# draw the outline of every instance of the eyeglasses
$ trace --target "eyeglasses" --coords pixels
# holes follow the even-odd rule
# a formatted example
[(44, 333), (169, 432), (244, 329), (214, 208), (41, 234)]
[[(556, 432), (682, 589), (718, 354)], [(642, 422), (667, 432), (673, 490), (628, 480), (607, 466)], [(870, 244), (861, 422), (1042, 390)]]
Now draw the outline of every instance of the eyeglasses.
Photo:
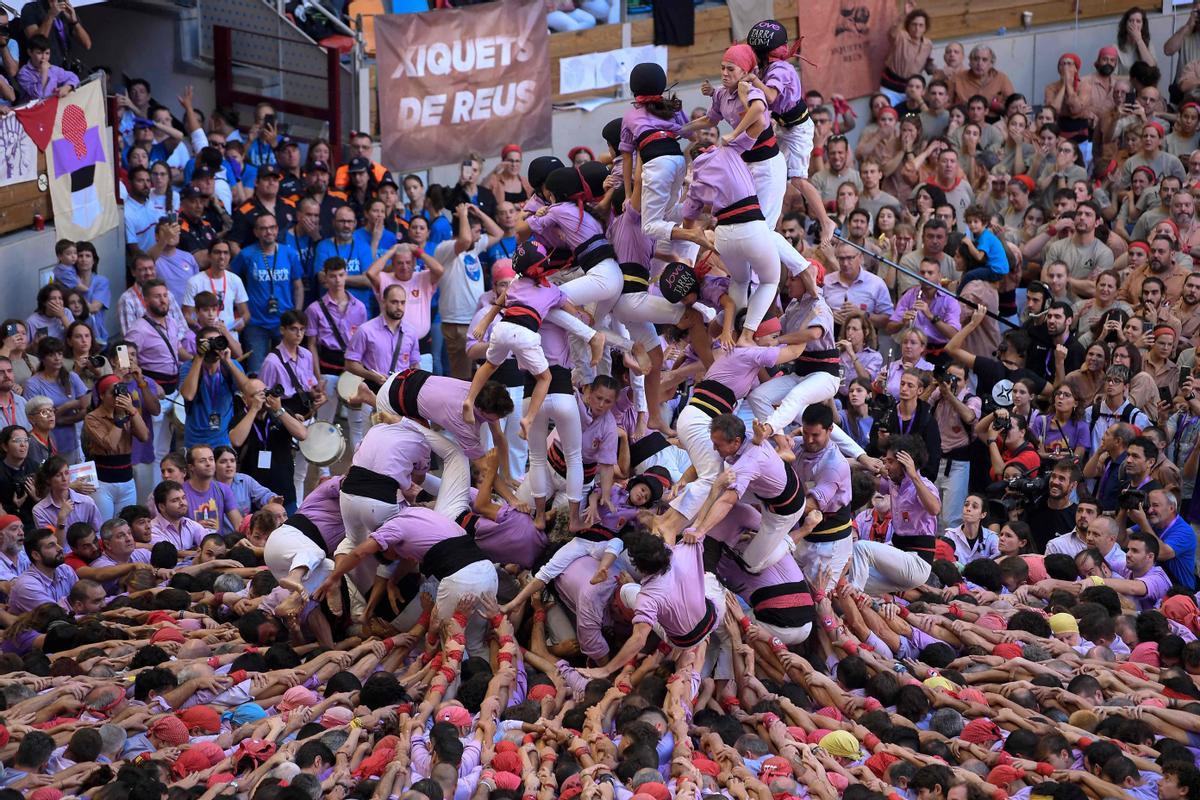
[(55, 408), (46, 408), (35, 412), (34, 413), (35, 416), (43, 416), (43, 417), (55, 415)]
[(847, 137), (840, 134), (836, 134), (829, 137), (827, 144), (838, 142), (847, 143)]

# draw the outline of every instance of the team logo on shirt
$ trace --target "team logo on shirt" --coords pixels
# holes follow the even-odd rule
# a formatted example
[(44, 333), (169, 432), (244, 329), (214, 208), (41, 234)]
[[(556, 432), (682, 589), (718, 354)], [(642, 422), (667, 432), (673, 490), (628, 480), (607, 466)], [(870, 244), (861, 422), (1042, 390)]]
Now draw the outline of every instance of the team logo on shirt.
[(473, 281), (481, 279), (482, 273), (478, 259), (473, 254), (465, 254), (463, 258), (465, 270), (468, 279)]
[(600, 446), (602, 441), (599, 437), (595, 437), (593, 441), (592, 448), (597, 450)]

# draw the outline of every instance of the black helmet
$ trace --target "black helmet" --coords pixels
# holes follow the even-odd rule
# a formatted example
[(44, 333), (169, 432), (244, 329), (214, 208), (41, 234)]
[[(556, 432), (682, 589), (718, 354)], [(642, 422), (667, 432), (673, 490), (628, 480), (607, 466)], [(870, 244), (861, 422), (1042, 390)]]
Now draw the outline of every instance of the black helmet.
[(619, 149), (622, 118), (615, 118), (606, 124), (602, 130), (602, 136), (608, 145), (615, 150)]
[(609, 174), (608, 167), (599, 162), (592, 161), (581, 164), (578, 168), (591, 199), (600, 199), (605, 193), (604, 182)]
[(679, 303), (690, 293), (697, 291), (699, 281), (695, 270), (690, 266), (681, 262), (672, 262), (665, 267), (659, 278), (659, 287), (663, 297), (672, 303)]
[(637, 484), (644, 484), (650, 492), (651, 499), (647, 507), (656, 505), (661, 499), (665, 492), (672, 484), (670, 473), (664, 467), (656, 465), (648, 468), (640, 474), (635, 476), (629, 480), (627, 488), (631, 491)]
[(788, 42), (787, 32), (783, 25), (774, 19), (760, 21), (752, 26), (747, 36), (746, 43), (758, 53), (767, 53), (780, 47), (786, 46)]
[(555, 170), (565, 166), (557, 156), (539, 156), (530, 162), (528, 170), (528, 180), (535, 191), (540, 191), (548, 175)]
[(585, 187), (580, 172), (573, 168), (567, 167), (556, 168), (546, 176), (544, 182), (544, 188), (553, 194), (556, 201), (561, 202), (582, 198), (585, 192)]
[(631, 70), (629, 83), (630, 89), (635, 96), (649, 96), (660, 95), (666, 90), (667, 80), (665, 72), (657, 63), (648, 62), (639, 64)]

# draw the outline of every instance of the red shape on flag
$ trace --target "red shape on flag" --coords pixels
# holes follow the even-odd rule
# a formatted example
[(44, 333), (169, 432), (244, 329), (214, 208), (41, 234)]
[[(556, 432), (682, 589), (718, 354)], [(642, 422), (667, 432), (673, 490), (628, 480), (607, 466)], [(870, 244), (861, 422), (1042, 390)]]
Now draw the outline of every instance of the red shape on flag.
[(40, 151), (44, 151), (48, 148), (53, 132), (59, 100), (58, 96), (52, 96), (34, 105), (23, 108), (12, 109), (26, 132), (33, 141)]

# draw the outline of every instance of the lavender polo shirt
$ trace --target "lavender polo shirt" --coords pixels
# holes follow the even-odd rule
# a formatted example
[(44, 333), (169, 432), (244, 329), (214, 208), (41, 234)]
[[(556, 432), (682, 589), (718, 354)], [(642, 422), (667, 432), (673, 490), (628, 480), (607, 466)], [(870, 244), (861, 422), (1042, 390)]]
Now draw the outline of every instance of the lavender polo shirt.
[(9, 613), (20, 614), (31, 611), (38, 606), (45, 603), (55, 603), (65, 608), (65, 601), (71, 589), (78, 579), (73, 569), (65, 563), (55, 569), (52, 577), (48, 577), (36, 568), (28, 569), (12, 582), (8, 605)]

